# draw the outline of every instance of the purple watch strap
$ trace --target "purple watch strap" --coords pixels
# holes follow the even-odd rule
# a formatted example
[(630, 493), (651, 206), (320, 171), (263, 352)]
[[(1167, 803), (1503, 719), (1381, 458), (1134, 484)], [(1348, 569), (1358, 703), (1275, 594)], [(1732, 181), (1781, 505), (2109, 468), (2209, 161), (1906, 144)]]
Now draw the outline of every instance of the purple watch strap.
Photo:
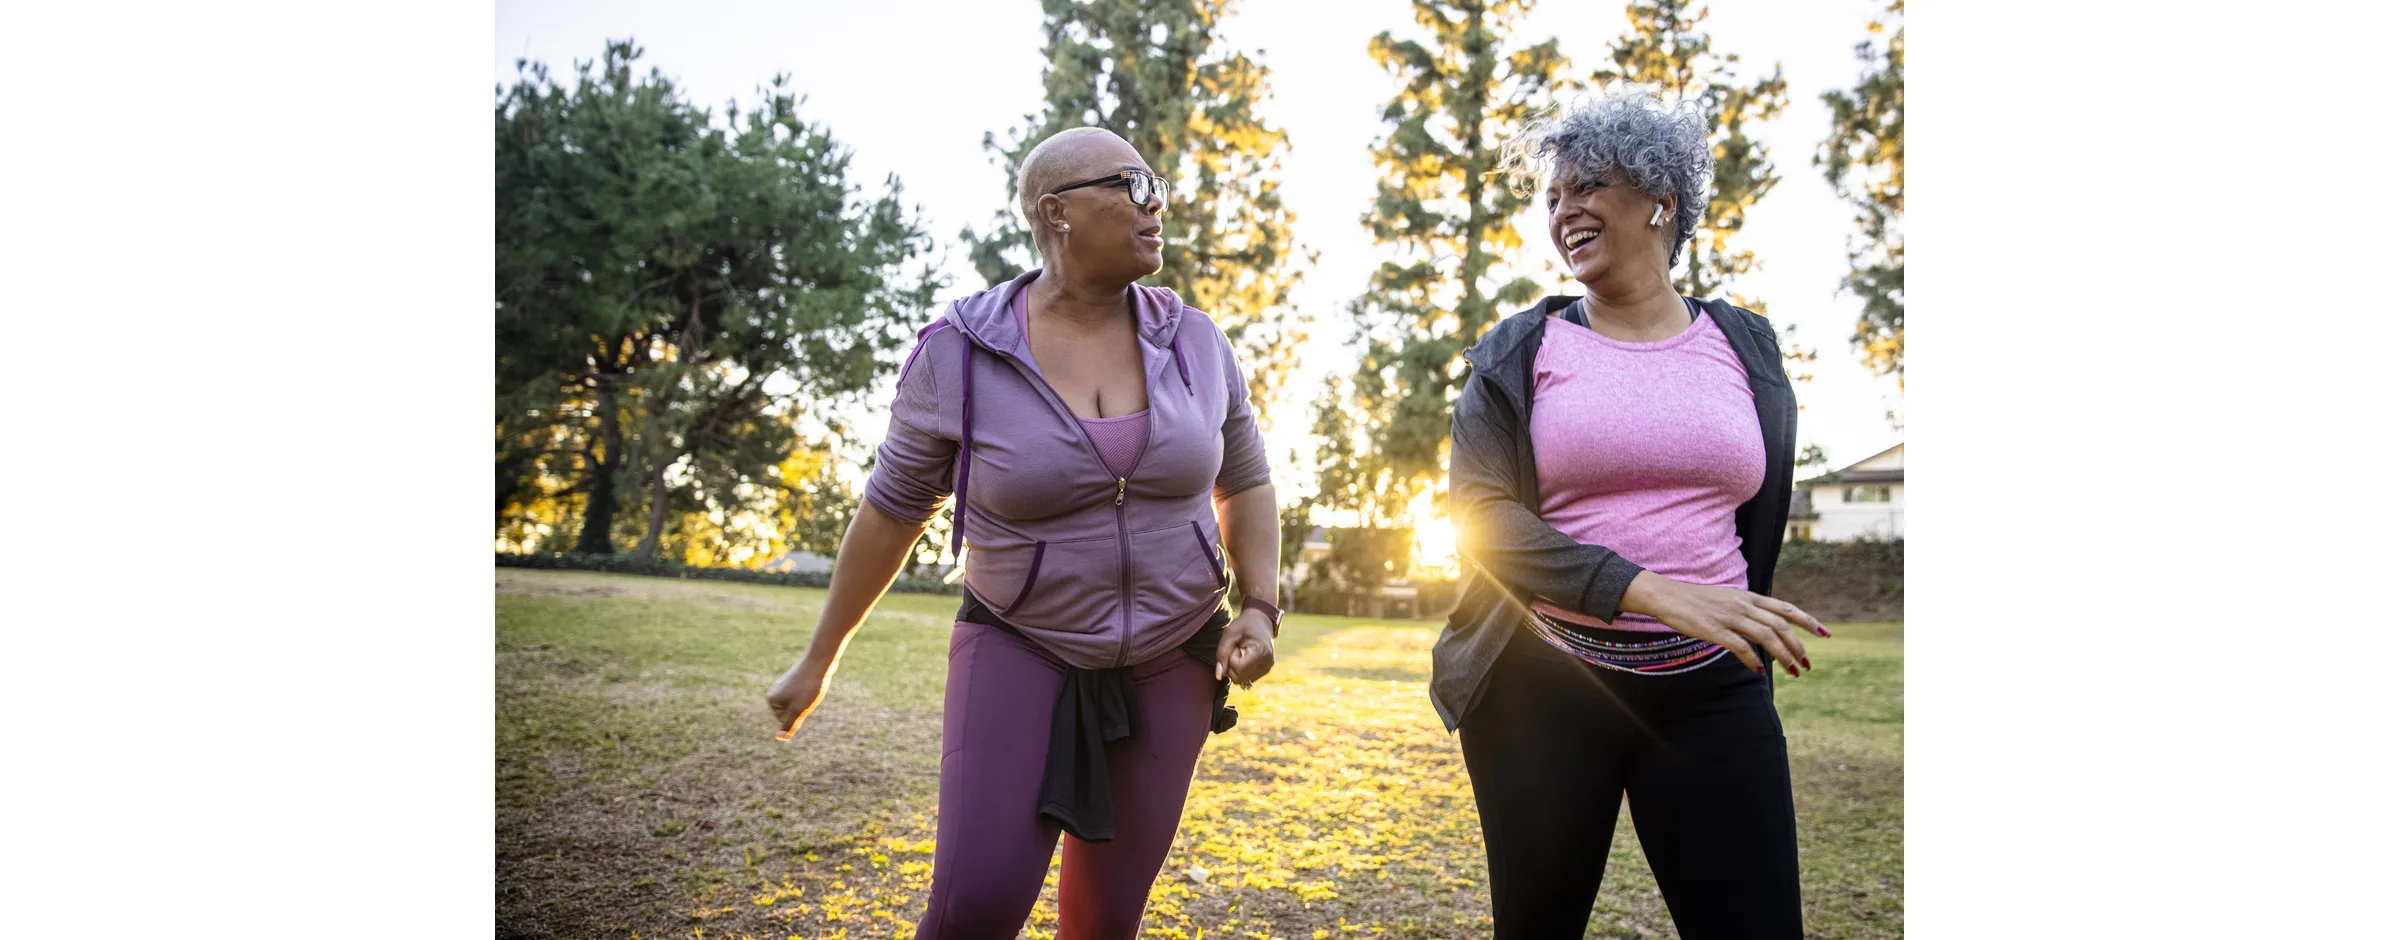
[(1263, 613), (1270, 622), (1270, 631), (1271, 637), (1279, 637), (1280, 621), (1283, 615), (1283, 611), (1270, 603), (1253, 597), (1246, 597), (1243, 602), (1242, 607), (1245, 611), (1255, 609)]

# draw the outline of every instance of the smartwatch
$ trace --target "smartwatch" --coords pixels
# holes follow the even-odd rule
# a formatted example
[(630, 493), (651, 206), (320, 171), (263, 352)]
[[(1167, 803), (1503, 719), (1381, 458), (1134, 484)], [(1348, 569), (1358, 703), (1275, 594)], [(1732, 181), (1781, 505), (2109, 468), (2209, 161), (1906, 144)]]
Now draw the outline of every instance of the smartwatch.
[(1271, 603), (1252, 597), (1245, 597), (1242, 606), (1244, 610), (1257, 610), (1266, 616), (1270, 623), (1270, 637), (1279, 637), (1280, 621), (1283, 615), (1283, 611)]

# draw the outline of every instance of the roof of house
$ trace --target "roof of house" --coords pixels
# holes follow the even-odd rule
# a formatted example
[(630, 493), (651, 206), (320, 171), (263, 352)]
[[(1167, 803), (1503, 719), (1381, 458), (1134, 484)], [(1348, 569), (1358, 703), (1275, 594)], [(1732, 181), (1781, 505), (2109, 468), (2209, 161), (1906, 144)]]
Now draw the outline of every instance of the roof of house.
[(1903, 470), (1847, 470), (1833, 474), (1829, 474), (1807, 482), (1816, 484), (1831, 483), (1882, 483), (1903, 482)]
[(1795, 485), (1802, 488), (1824, 485), (1903, 482), (1904, 471), (1898, 468), (1886, 469), (1861, 469), (1861, 465), (1876, 461), (1902, 448), (1905, 444), (1897, 444), (1842, 469), (1801, 481)]

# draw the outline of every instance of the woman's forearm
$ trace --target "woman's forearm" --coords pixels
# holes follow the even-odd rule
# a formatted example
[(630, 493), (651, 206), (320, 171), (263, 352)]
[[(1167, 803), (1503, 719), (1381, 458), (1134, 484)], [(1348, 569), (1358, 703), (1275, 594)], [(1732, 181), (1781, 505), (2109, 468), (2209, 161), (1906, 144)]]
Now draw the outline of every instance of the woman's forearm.
[(1244, 595), (1273, 604), (1278, 600), (1277, 570), (1281, 543), (1273, 484), (1265, 483), (1242, 490), (1216, 504), (1224, 547), (1230, 558), (1234, 576)]
[(894, 579), (926, 526), (902, 522), (867, 503), (861, 508), (846, 531), (836, 555), (827, 597), (805, 658), (829, 664), (836, 662), (851, 636)]

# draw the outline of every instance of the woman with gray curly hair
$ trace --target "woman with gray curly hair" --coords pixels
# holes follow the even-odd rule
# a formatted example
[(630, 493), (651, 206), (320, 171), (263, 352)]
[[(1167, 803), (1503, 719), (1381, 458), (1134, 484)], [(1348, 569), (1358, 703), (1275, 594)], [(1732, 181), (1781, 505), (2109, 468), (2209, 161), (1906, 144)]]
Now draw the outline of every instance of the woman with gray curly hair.
[(1801, 936), (1796, 834), (1788, 762), (1766, 658), (1796, 677), (1810, 665), (1798, 631), (1831, 635), (1807, 612), (1769, 595), (1791, 490), (1796, 407), (1774, 331), (1763, 317), (1717, 299), (1680, 297), (1669, 272), (1703, 216), (1714, 168), (1704, 121), (1690, 106), (1668, 107), (1639, 89), (1621, 88), (1531, 125), (1511, 141), (1504, 169), (1521, 193), (1541, 184), (1551, 242), (1584, 290), (1550, 298), (1497, 324), (1465, 354), (1472, 370), (1453, 412), (1450, 493), (1464, 557), (1477, 572), (1436, 644), (1432, 697), (1447, 726), (1459, 733), (1486, 840), (1497, 938), (1582, 937), (1600, 883), (1621, 801), (1628, 802), (1639, 839), (1681, 936), (1688, 940)]

